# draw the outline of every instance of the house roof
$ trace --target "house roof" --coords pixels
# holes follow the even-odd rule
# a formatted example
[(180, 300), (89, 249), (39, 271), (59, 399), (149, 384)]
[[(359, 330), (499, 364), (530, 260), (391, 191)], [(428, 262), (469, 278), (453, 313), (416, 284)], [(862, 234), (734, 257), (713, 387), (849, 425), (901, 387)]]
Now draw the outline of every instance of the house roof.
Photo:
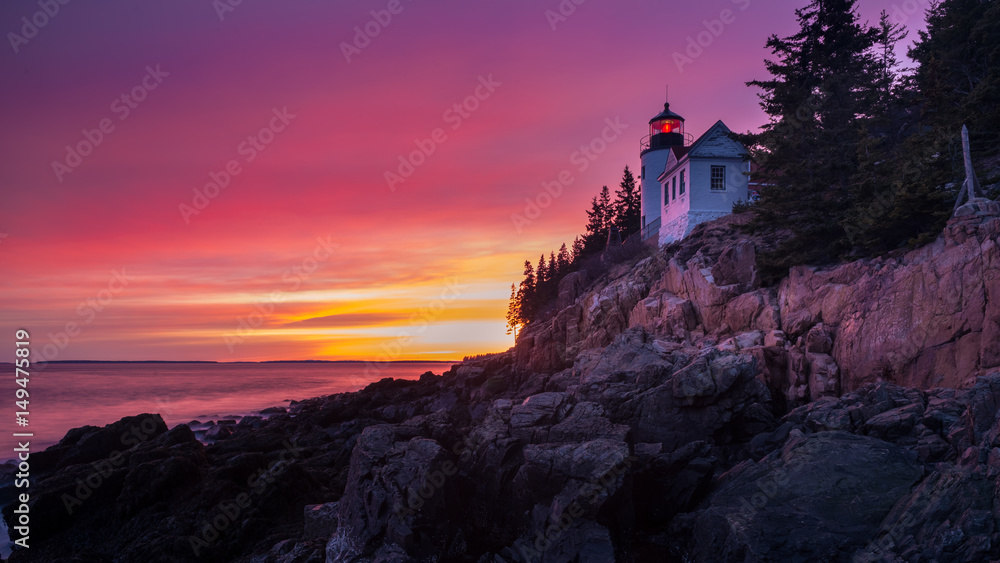
[(650, 119), (649, 124), (652, 124), (657, 121), (663, 119), (679, 119), (680, 121), (684, 121), (684, 118), (670, 110), (669, 103), (665, 103), (663, 111), (657, 115)]
[[(697, 139), (692, 145), (685, 147), (673, 147), (673, 152), (675, 160), (673, 165), (665, 169), (657, 179), (662, 182), (671, 173), (686, 160), (692, 157), (696, 158), (701, 157), (718, 157), (723, 156), (718, 154), (711, 154), (710, 150), (709, 141), (718, 137), (720, 133), (727, 134), (732, 131), (720, 120), (719, 120)], [(747, 154), (746, 148), (739, 144), (741, 150), (740, 157)], [(737, 143), (726, 137), (726, 140), (732, 143)], [(670, 160), (668, 157), (668, 165)]]

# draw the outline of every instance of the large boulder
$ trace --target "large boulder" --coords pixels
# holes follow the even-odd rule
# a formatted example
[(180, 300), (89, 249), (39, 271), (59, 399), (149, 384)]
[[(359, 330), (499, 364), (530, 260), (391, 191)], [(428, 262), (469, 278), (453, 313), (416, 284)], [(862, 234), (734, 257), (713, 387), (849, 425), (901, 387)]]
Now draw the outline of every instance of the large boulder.
[(359, 437), (351, 458), (345, 493), (338, 507), (340, 521), (359, 547), (372, 546), (384, 542), (398, 545), (409, 553), (427, 556), (441, 551), (439, 530), (447, 521), (448, 504), (455, 502), (453, 477), (459, 471), (454, 456), (434, 440), (418, 436), (409, 436), (406, 429), (387, 425), (366, 427)]
[(923, 475), (922, 467), (911, 452), (881, 440), (839, 432), (822, 432), (816, 434), (794, 437), (783, 447), (758, 462), (746, 461), (725, 474), (718, 488), (691, 522), (693, 538), (687, 547), (688, 561), (745, 561), (804, 562), (841, 560), (843, 554), (862, 548), (875, 537), (888, 513)]

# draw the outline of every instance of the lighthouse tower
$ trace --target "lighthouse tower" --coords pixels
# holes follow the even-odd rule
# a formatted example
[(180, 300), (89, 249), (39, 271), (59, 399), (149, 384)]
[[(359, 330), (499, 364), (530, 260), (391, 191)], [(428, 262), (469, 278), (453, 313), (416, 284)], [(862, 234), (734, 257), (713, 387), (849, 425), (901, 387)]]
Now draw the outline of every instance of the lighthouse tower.
[(658, 178), (663, 172), (672, 148), (683, 148), (685, 143), (684, 118), (670, 110), (670, 105), (668, 101), (664, 106), (664, 110), (649, 121), (650, 132), (648, 136), (642, 139), (640, 149), (641, 168), (640, 173), (642, 225), (642, 240), (657, 240), (661, 223), (661, 211), (663, 202), (661, 200), (661, 185)]

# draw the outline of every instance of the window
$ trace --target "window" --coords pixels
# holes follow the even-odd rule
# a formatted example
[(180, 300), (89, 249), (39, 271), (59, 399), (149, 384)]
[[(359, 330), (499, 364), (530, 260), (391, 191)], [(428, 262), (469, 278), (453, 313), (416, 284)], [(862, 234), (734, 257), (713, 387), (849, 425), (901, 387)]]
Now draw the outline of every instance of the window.
[(672, 199), (676, 201), (677, 193), (677, 178), (676, 175), (673, 179), (672, 184)]
[(723, 191), (726, 189), (725, 186), (726, 167), (713, 165), (711, 168), (711, 190)]
[(683, 196), (685, 193), (685, 172), (683, 169), (680, 173), (680, 194)]
[(641, 179), (645, 179), (645, 167), (644, 164), (641, 168)]
[(663, 196), (664, 206), (667, 206), (670, 202), (668, 189), (669, 183), (669, 182), (663, 184)]

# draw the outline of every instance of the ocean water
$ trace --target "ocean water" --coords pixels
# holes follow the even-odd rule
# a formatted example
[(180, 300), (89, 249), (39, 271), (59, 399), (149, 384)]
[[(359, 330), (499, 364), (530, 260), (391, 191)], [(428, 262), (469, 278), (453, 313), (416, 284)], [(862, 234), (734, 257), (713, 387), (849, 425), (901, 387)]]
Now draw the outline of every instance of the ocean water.
[(143, 413), (160, 413), (169, 427), (195, 420), (204, 422), (232, 415), (247, 415), (272, 406), (288, 406), (290, 401), (361, 389), (369, 383), (384, 378), (415, 379), (429, 370), (439, 375), (450, 368), (451, 363), (400, 363), (372, 364), (378, 368), (366, 370), (366, 363), (344, 362), (283, 362), (271, 363), (54, 363), (30, 376), (28, 428), (15, 425), (15, 400), (14, 365), (0, 364), (8, 375), (0, 385), (0, 396), (7, 397), (8, 413), (0, 413), (0, 461), (14, 458), (15, 432), (30, 432), (35, 435), (29, 439), (31, 451), (38, 452), (60, 440), (69, 429), (85, 425), (104, 426), (127, 416)]

